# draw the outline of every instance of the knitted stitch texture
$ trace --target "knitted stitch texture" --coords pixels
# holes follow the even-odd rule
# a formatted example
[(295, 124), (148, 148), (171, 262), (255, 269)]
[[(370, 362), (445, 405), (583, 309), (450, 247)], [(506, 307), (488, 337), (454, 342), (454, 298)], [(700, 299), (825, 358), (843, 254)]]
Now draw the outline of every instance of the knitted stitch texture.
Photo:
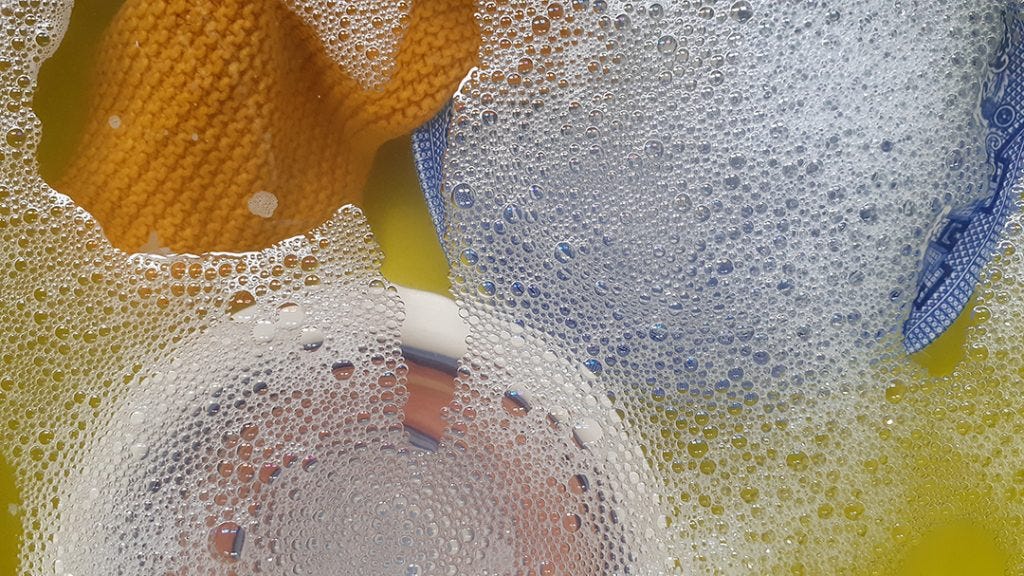
[[(114, 245), (128, 252), (165, 247), (175, 252), (238, 251), (258, 249), (307, 230), (327, 220), (340, 205), (359, 202), (371, 162), (380, 145), (421, 125), (441, 108), (476, 61), (480, 38), (472, 0), (415, 0), (388, 80), (378, 88), (364, 88), (330, 59), (317, 35), (280, 0), (129, 0), (121, 7), (102, 43), (92, 91), (89, 116), (76, 153), (56, 186), (95, 216)], [(249, 209), (249, 200), (259, 192), (272, 193), (279, 203), (271, 216)]]

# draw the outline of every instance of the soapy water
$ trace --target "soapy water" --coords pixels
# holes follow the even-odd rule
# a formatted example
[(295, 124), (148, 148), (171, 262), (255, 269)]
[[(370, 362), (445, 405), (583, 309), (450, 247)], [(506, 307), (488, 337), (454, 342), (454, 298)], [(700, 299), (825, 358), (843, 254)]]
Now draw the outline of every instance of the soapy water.
[[(611, 502), (629, 491), (624, 485), (612, 495), (595, 483), (607, 481), (587, 473), (587, 461), (565, 432), (538, 425), (539, 415), (509, 414), (497, 395), (491, 407), (474, 403), (476, 426), (462, 430), (455, 445), (437, 445), (437, 440), (403, 425), (402, 398), (412, 394), (411, 364), (395, 348), (398, 301), (379, 284), (337, 293), (328, 287), (301, 304), (269, 297), (210, 327), (194, 347), (178, 347), (173, 358), (154, 363), (112, 415), (105, 434), (94, 439), (81, 458), (86, 464), (62, 483), (60, 523), (55, 533), (57, 573), (96, 573), (97, 556), (108, 559), (102, 573), (202, 572), (229, 569), (236, 573), (285, 572), (298, 565), (313, 574), (349, 573), (499, 573), (525, 555), (581, 573), (591, 573), (604, 562), (615, 563), (615, 552), (593, 534), (579, 533), (584, 523), (600, 523)], [(302, 333), (320, 325), (328, 335), (314, 350), (302, 342)], [(537, 511), (558, 519), (536, 521), (517, 508), (532, 497)], [(378, 352), (345, 335), (367, 331), (377, 336)], [(595, 490), (571, 492), (578, 473), (593, 478)], [(548, 366), (545, 374), (518, 374), (528, 380), (559, 378), (559, 371)], [(576, 474), (560, 477), (563, 460), (584, 467)], [(514, 436), (492, 429), (488, 421), (499, 416)], [(602, 536), (623, 538), (617, 529), (604, 529)], [(481, 435), (493, 444), (482, 454)], [(426, 451), (419, 439), (435, 441)], [(531, 475), (548, 474), (541, 483)]]
[[(897, 403), (916, 376), (899, 348), (900, 327), (910, 311), (925, 250), (947, 211), (974, 203), (991, 192), (981, 97), (1008, 33), (1018, 36), (1015, 5), (993, 2), (801, 4), (668, 2), (633, 4), (595, 2), (581, 9), (573, 22), (509, 17), (515, 12), (486, 14), (481, 27), (501, 46), (456, 95), (444, 173), (449, 202), (446, 246), (454, 264), (455, 289), (464, 306), (486, 315), (481, 332), (492, 322), (522, 323), (556, 341), (602, 382), (664, 483), (665, 529), (684, 570), (718, 573), (831, 573), (898, 569), (899, 547), (927, 532), (943, 488), (919, 500), (910, 496), (939, 472), (915, 469), (916, 454), (893, 450), (894, 410), (884, 396)], [(524, 57), (512, 38), (554, 43), (555, 48)], [(989, 439), (971, 445), (969, 461), (985, 453)], [(954, 473), (968, 485), (976, 472), (968, 466)], [(919, 441), (916, 421), (906, 445)], [(946, 460), (932, 448), (923, 459)]]
[(406, 427), (409, 365), (402, 354), (403, 301), (379, 274), (380, 256), (358, 208), (344, 207), (322, 227), (254, 254), (193, 256), (126, 255), (110, 247), (95, 220), (38, 178), (33, 156), (40, 129), (29, 106), (37, 64), (51, 54), (66, 25), (70, 2), (25, 3), (0, 10), (13, 36), (2, 67), (3, 131), (4, 186), (0, 194), (5, 337), (2, 378), (5, 458), (16, 467), (23, 503), (22, 572), (69, 574), (320, 573), (819, 574), (890, 573), (904, 569), (931, 534), (955, 521), (976, 526), (1007, 556), (1005, 571), (1021, 571), (1020, 373), (1019, 216), (1011, 216), (978, 292), (966, 357), (950, 376), (930, 377), (903, 354), (899, 331), (912, 309), (925, 250), (948, 214), (992, 195), (986, 116), (977, 113), (994, 63), (1017, 38), (1017, 4), (993, 1), (806, 3), (569, 1), (480, 4), (481, 60), (453, 100), (441, 181), (454, 292), (469, 335), (443, 418), (447, 429), (428, 450)]

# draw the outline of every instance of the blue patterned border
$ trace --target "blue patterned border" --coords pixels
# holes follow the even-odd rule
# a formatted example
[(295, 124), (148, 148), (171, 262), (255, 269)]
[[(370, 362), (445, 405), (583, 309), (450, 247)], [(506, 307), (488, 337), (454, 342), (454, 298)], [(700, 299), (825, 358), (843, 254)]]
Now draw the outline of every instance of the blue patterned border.
[(448, 144), (448, 129), (452, 114), (452, 105), (450, 101), (437, 115), (415, 131), (412, 136), (413, 153), (421, 187), (432, 219), (439, 238), (443, 238), (447, 227), (446, 206), (442, 195), (443, 179), (443, 157)]
[(991, 65), (991, 78), (985, 85), (980, 114), (988, 126), (986, 149), (994, 171), (989, 186), (991, 196), (949, 214), (938, 231), (931, 239), (925, 255), (917, 293), (909, 316), (903, 327), (904, 345), (908, 352), (916, 352), (928, 345), (948, 328), (965, 308), (973, 293), (982, 270), (991, 257), (1009, 216), (1017, 206), (1015, 187), (1020, 174), (1022, 153), (1024, 148), (1024, 66), (1024, 25), (1018, 6), (1005, 13), (1005, 31), (1002, 47)]
[[(924, 348), (949, 328), (966, 306), (972, 295), (984, 267), (990, 259), (1009, 216), (1017, 206), (1014, 188), (1019, 178), (1024, 147), (1024, 48), (1024, 27), (1019, 4), (1015, 4), (1004, 14), (1005, 30), (1002, 46), (991, 64), (991, 75), (984, 88), (980, 114), (989, 127), (985, 145), (994, 172), (988, 187), (992, 192), (987, 198), (951, 212), (941, 224), (926, 249), (916, 295), (908, 318), (903, 325), (904, 346), (911, 354)], [(433, 118), (413, 133), (412, 144), (420, 184), (439, 238), (443, 237), (447, 228), (446, 202), (443, 197), (443, 157), (448, 144), (448, 128), (453, 114), (450, 102)]]

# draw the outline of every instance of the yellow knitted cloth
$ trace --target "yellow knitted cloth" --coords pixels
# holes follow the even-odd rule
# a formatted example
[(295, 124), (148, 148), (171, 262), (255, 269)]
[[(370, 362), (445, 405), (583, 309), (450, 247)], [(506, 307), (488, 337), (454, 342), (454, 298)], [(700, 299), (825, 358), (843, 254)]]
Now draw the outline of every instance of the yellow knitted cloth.
[[(365, 88), (329, 58), (319, 37), (280, 0), (127, 0), (106, 33), (99, 56), (88, 119), (77, 152), (56, 185), (95, 216), (114, 245), (127, 251), (165, 247), (177, 252), (254, 250), (319, 225), (344, 203), (358, 202), (375, 152), (386, 141), (413, 130), (437, 112), (475, 62), (480, 39), (472, 0), (416, 0), (398, 47), (391, 76), (381, 87)], [(253, 209), (249, 200), (271, 198), (277, 199), (277, 210)]]

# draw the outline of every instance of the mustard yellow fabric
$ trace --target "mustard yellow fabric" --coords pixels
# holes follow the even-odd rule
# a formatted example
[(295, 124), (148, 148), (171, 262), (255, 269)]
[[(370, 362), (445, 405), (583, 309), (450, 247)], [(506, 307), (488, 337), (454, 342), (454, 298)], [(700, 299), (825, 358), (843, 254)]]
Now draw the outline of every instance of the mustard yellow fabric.
[[(361, 201), (363, 186), (377, 149), (386, 141), (408, 132), (429, 119), (454, 92), (459, 81), (475, 63), (480, 39), (472, 0), (420, 0), (413, 2), (409, 22), (398, 45), (393, 72), (381, 87), (364, 88), (327, 56), (319, 38), (279, 0), (127, 0), (115, 17), (102, 42), (86, 124), (76, 154), (55, 185), (95, 216), (114, 245), (128, 251), (165, 247), (175, 252), (235, 251), (259, 249), (326, 221), (338, 206)], [(261, 190), (275, 195), (280, 203), (271, 218), (251, 213), (248, 200)]]

